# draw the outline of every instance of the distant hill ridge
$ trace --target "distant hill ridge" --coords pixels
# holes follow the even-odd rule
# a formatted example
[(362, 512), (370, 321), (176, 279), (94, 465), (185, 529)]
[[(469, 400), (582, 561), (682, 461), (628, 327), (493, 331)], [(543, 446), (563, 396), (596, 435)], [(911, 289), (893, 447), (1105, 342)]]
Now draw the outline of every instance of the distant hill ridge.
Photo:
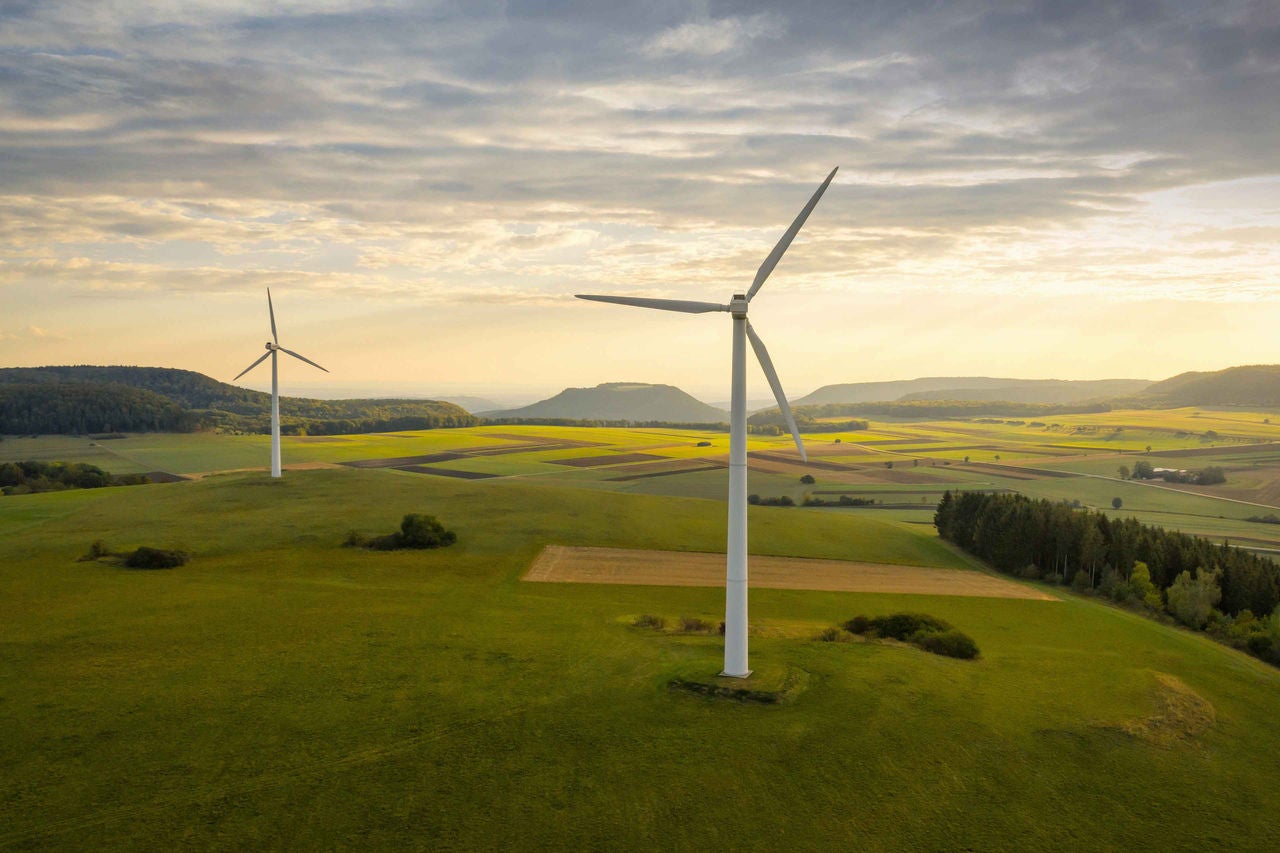
[(1109, 397), (1136, 395), (1152, 384), (1150, 380), (1130, 379), (1083, 380), (1034, 380), (988, 377), (924, 377), (910, 380), (836, 384), (823, 386), (810, 394), (790, 402), (797, 406), (855, 403), (943, 400), (1001, 401), (1029, 403), (1068, 404)]
[[(0, 433), (82, 433), (124, 431), (187, 431), (204, 428), (265, 433), (269, 428), (270, 395), (221, 382), (194, 371), (154, 367), (77, 365), (30, 368), (0, 368)], [(479, 420), (455, 404), (428, 400), (377, 399), (349, 400), (318, 400), (281, 396), (282, 433), (289, 434), (334, 434), (476, 425)]]
[(556, 419), (688, 423), (719, 423), (728, 420), (728, 413), (698, 400), (675, 386), (632, 382), (612, 382), (589, 388), (567, 388), (552, 397), (524, 407), (482, 413), (484, 417), (492, 419)]
[(1174, 407), (1183, 406), (1247, 406), (1280, 407), (1280, 365), (1246, 365), (1205, 372), (1187, 372), (1153, 384), (1145, 389), (1139, 397), (1147, 404)]

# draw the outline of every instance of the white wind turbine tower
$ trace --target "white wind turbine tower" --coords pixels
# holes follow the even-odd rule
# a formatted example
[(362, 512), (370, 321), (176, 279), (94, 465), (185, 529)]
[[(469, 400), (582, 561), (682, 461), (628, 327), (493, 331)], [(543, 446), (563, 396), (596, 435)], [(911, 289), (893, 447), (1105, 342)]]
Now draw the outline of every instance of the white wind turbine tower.
[(271, 300), (270, 292), (267, 288), (270, 322), (273, 340), (265, 344), (266, 352), (232, 380), (233, 382), (250, 371), (269, 357), (271, 358), (272, 378), (271, 403), (271, 477), (276, 478), (281, 477), (280, 421), (279, 412), (278, 371), (277, 357), (279, 352), (284, 352), (327, 373), (327, 369), (295, 352), (279, 346), (273, 307)]
[(745, 341), (749, 339), (803, 460), (807, 457), (788, 403), (764, 344), (747, 321), (748, 304), (767, 279), (805, 222), (836, 174), (836, 166), (817, 190), (760, 267), (750, 288), (745, 294), (734, 294), (728, 305), (704, 302), (578, 294), (580, 299), (687, 313), (729, 312), (733, 320), (730, 451), (726, 591), (724, 675), (742, 678), (749, 677), (747, 646), (747, 487)]

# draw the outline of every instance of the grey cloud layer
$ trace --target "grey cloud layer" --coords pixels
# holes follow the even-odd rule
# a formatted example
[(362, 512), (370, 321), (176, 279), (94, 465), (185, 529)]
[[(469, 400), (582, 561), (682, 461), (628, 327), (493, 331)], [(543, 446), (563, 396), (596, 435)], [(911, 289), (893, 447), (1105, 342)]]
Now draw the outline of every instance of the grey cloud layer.
[(292, 3), (263, 16), (257, 4), (175, 2), (163, 4), (41, 2), (5, 5), (0, 33), (0, 194), (34, 214), (0, 229), (10, 271), (47, 255), (70, 259), (91, 243), (115, 245), (112, 263), (130, 263), (139, 241), (184, 239), (214, 245), (234, 270), (236, 253), (274, 240), (292, 248), (347, 239), (369, 263), (355, 274), (374, 290), (386, 267), (444, 258), (443, 245), (481, 264), (475, 246), (510, 254), (508, 262), (454, 269), (456, 291), (492, 286), (530, 264), (516, 232), (502, 236), (503, 224), (576, 227), (590, 238), (542, 240), (540, 275), (581, 280), (593, 264), (658, 283), (665, 275), (624, 245), (719, 230), (730, 237), (699, 260), (677, 250), (657, 253), (672, 276), (696, 265), (708, 274), (759, 256), (832, 164), (842, 165), (840, 183), (813, 224), (831, 239), (818, 257), (831, 266), (870, 273), (957, 250), (1004, 228), (1026, 235), (1126, 214), (1148, 193), (1201, 183), (1276, 175), (1279, 163), (1280, 14), (1273, 3), (1102, 2), (706, 4), (691, 15), (686, 3)]

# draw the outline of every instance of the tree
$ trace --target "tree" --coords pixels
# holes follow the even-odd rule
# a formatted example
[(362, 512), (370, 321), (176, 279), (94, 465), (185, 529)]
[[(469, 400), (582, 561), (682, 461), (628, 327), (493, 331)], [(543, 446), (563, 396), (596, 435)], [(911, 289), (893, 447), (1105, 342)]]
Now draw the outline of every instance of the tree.
[(1222, 596), (1219, 584), (1221, 571), (1208, 571), (1202, 567), (1197, 569), (1195, 577), (1186, 571), (1179, 574), (1167, 591), (1167, 609), (1176, 619), (1189, 627), (1196, 629), (1203, 628)]
[(1160, 590), (1152, 583), (1149, 568), (1145, 562), (1137, 561), (1134, 565), (1128, 585), (1131, 596), (1154, 610), (1160, 609), (1162, 602)]
[(1134, 479), (1155, 479), (1154, 469), (1150, 462), (1145, 460), (1139, 460), (1135, 462), (1132, 475)]
[(1120, 465), (1117, 471), (1118, 477), (1123, 480), (1127, 480), (1130, 479), (1130, 471), (1128, 467), (1124, 465)]
[(411, 513), (404, 516), (401, 525), (401, 534), (405, 546), (413, 548), (433, 548), (452, 544), (456, 539), (456, 534), (451, 531), (447, 531), (435, 517), (430, 515)]
[(1119, 497), (1114, 497), (1111, 502), (1112, 507), (1117, 510), (1121, 508), (1123, 503), (1122, 499)]
[(803, 484), (815, 484), (815, 478), (809, 474), (805, 474), (800, 477), (800, 482)]

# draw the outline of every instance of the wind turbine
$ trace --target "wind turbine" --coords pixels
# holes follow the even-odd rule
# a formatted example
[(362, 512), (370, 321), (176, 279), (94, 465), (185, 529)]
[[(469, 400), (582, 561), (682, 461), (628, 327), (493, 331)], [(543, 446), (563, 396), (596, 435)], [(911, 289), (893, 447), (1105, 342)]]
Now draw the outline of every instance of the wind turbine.
[(579, 299), (687, 313), (729, 312), (733, 321), (730, 444), (724, 669), (722, 675), (740, 678), (749, 677), (747, 639), (747, 482), (745, 356), (745, 341), (749, 340), (803, 460), (807, 458), (794, 418), (764, 344), (747, 321), (748, 304), (765, 282), (805, 222), (836, 174), (836, 166), (816, 191), (760, 267), (751, 286), (745, 294), (735, 293), (728, 305), (707, 302), (578, 294)]
[(269, 289), (267, 288), (270, 322), (273, 340), (265, 343), (266, 352), (232, 380), (233, 382), (250, 371), (269, 357), (271, 358), (272, 379), (271, 402), (271, 477), (276, 478), (281, 477), (280, 423), (279, 410), (278, 373), (277, 354), (282, 351), (327, 373), (327, 369), (297, 353), (279, 346), (274, 312)]

